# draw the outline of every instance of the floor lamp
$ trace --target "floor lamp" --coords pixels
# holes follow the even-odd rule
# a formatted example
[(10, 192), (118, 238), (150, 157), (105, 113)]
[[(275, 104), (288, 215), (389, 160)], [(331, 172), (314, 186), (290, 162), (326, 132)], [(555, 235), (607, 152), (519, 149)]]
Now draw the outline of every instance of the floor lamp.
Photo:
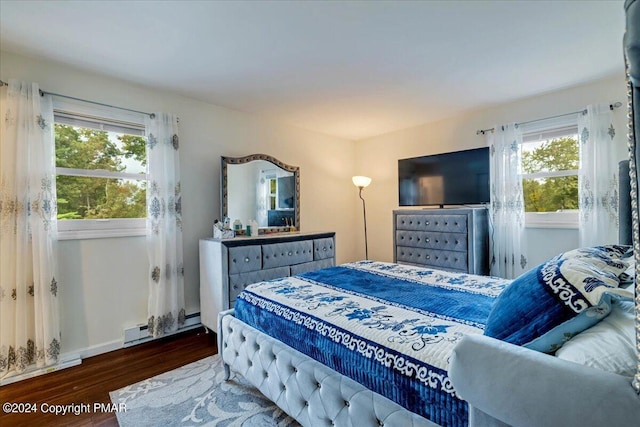
[(369, 259), (368, 254), (367, 225), (366, 224), (366, 212), (365, 201), (362, 195), (363, 189), (368, 186), (371, 182), (371, 178), (364, 176), (353, 176), (352, 179), (354, 185), (359, 188), (359, 196), (362, 201), (363, 210), (364, 226), (365, 248), (365, 259), (367, 260)]

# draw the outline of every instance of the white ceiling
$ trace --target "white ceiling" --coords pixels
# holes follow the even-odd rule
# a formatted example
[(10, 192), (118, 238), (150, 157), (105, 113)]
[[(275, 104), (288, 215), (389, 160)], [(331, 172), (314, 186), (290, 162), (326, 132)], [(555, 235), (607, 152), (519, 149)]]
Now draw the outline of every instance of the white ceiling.
[(232, 1), (26, 1), (0, 0), (0, 49), (12, 52), (59, 61), (133, 82), (167, 90), (221, 106), (266, 116), (317, 132), (355, 140), (425, 123), (471, 110), (572, 86), (623, 72), (622, 39), (624, 28), (623, 0), (593, 1), (314, 1)]

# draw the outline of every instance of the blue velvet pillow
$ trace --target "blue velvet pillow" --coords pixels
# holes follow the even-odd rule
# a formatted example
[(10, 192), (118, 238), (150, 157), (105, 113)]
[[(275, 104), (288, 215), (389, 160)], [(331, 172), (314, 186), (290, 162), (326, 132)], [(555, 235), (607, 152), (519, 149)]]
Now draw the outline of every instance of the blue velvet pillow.
[(611, 297), (619, 297), (625, 299), (633, 299), (632, 292), (618, 287), (620, 283), (619, 275), (625, 271), (627, 264), (623, 259), (629, 248), (628, 246), (610, 245), (578, 249), (561, 254), (518, 277), (500, 294), (489, 315), (485, 329), (485, 335), (542, 352), (554, 352), (573, 336), (595, 324), (611, 312)]

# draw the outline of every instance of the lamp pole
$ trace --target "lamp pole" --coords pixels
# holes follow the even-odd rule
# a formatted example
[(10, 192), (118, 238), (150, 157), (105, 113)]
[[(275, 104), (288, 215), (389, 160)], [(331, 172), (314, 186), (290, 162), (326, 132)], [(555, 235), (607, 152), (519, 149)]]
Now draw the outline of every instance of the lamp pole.
[(372, 182), (371, 178), (364, 176), (353, 176), (352, 179), (353, 183), (359, 190), (359, 196), (362, 201), (363, 211), (364, 226), (365, 248), (365, 259), (367, 260), (369, 259), (368, 254), (368, 241), (367, 234), (366, 213), (366, 209), (365, 200), (362, 194), (364, 188), (368, 186)]
[(365, 259), (367, 260), (369, 259), (368, 254), (368, 243), (367, 232), (366, 213), (366, 209), (365, 200), (362, 195), (362, 190), (363, 192), (364, 187), (360, 186), (359, 189), (359, 196), (362, 201), (363, 211), (364, 226), (365, 248)]

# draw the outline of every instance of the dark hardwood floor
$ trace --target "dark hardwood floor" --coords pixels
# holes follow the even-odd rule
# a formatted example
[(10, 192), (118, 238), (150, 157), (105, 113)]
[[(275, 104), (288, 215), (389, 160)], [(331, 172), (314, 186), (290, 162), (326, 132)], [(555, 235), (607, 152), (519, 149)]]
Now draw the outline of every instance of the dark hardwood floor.
[[(0, 409), (0, 426), (119, 426), (114, 412), (94, 412), (94, 403), (111, 404), (109, 392), (198, 360), (217, 353), (215, 334), (205, 332), (203, 327), (158, 340), (84, 359), (81, 365), (0, 387), (0, 405), (6, 402), (34, 404), (38, 412), (31, 414), (7, 414)], [(88, 404), (89, 410), (78, 415), (68, 414), (63, 416), (41, 412), (43, 404), (51, 405)]]

